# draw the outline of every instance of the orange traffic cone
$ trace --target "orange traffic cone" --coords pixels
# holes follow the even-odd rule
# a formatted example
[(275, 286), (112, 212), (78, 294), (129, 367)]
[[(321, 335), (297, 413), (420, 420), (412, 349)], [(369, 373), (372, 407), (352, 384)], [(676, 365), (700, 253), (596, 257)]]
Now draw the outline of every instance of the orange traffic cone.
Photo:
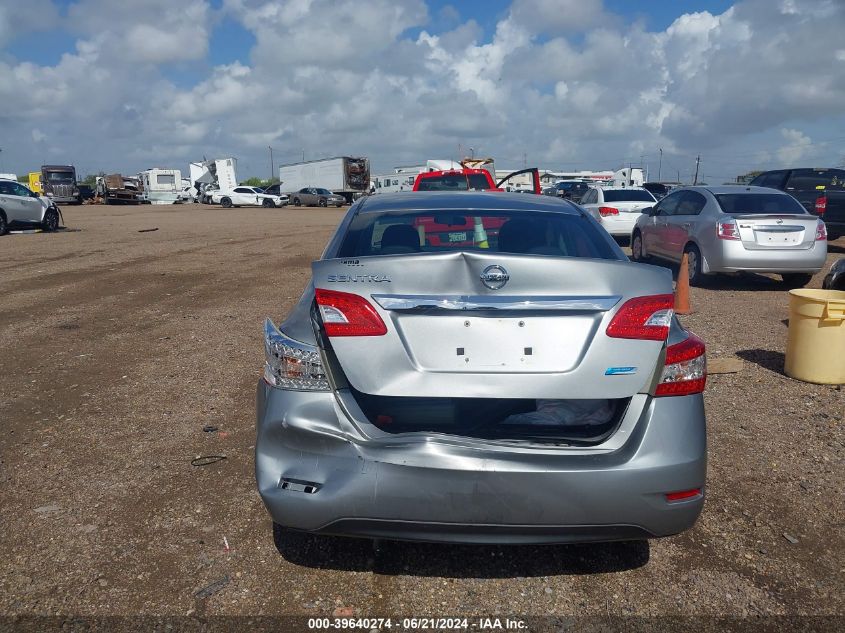
[(693, 311), (690, 305), (689, 290), (688, 254), (684, 253), (678, 274), (677, 282), (675, 292), (675, 303), (674, 310), (676, 314), (685, 315), (691, 314)]

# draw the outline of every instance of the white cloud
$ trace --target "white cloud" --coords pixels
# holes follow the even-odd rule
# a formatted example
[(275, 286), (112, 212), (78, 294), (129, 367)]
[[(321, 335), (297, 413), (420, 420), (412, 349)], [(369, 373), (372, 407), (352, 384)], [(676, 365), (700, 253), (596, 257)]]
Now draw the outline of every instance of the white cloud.
[(780, 161), (785, 164), (795, 163), (808, 154), (813, 145), (811, 138), (796, 129), (782, 128), (781, 133), (787, 144), (781, 147), (777, 151), (777, 156)]
[[(701, 152), (709, 167), (721, 161), (724, 177), (752, 168), (788, 163), (819, 154), (832, 128), (845, 129), (845, 66), (840, 41), (845, 23), (845, 4), (831, 0), (743, 0), (718, 16), (705, 11), (679, 16), (667, 29), (655, 32), (612, 15), (599, 0), (515, 0), (489, 34), (472, 18), (462, 22), (455, 8), (430, 13), (423, 1), (361, 0), (225, 0), (220, 10), (205, 0), (146, 0), (130, 11), (110, 0), (80, 0), (68, 8), (66, 26), (79, 40), (55, 65), (41, 65), (0, 54), (0, 137), (18, 141), (21, 162), (38, 163), (42, 152), (28, 147), (34, 140), (67, 151), (66, 160), (90, 156), (90, 169), (133, 170), (153, 163), (179, 165), (203, 155), (236, 155), (245, 174), (265, 173), (266, 145), (273, 145), (279, 160), (350, 153), (370, 155), (378, 169), (431, 157), (456, 156), (458, 144), (495, 156), (499, 165), (522, 165), (522, 153), (548, 167), (611, 168), (664, 148), (671, 169)], [(255, 36), (255, 46), (237, 62), (208, 66), (212, 29), (222, 19), (236, 19)], [(203, 72), (200, 80), (179, 86), (165, 79), (168, 70), (186, 67)], [(6, 36), (0, 19), (0, 47)]]

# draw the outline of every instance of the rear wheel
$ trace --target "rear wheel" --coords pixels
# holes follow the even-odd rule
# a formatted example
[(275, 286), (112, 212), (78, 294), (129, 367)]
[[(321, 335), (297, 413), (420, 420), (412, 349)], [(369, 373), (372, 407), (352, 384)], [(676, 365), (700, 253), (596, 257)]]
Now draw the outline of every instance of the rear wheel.
[(295, 206), (301, 206), (300, 201), (301, 200), (297, 197), (296, 196), (293, 200), (294, 207)]
[(275, 207), (275, 205), (271, 199), (267, 198), (265, 198), (262, 203), (263, 208), (270, 208)]
[(705, 278), (702, 267), (703, 262), (700, 251), (697, 246), (693, 244), (688, 244), (684, 251), (688, 258), (688, 267), (689, 281), (690, 285), (695, 286), (703, 285)]
[(225, 208), (229, 208), (233, 207), (231, 199), (228, 197), (223, 197), (221, 200), (221, 205)]
[(53, 232), (58, 229), (59, 221), (59, 216), (57, 210), (53, 208), (51, 208), (46, 211), (44, 218), (42, 222), (42, 229), (47, 232)]
[(6, 217), (4, 213), (0, 212), (0, 236), (5, 235), (8, 231), (8, 226)]
[(647, 259), (643, 251), (642, 234), (637, 230), (633, 235), (631, 241), (632, 259), (636, 262), (642, 262)]
[(785, 286), (790, 289), (795, 289), (804, 287), (810, 282), (813, 276), (812, 274), (798, 273), (792, 273), (790, 274), (781, 274), (782, 279)]

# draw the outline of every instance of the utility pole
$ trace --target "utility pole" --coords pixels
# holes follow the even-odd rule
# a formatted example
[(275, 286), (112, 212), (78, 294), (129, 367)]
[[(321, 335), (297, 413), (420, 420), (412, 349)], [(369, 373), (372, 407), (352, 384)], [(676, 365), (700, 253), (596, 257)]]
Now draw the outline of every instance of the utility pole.
[(663, 152), (662, 148), (659, 148), (659, 159), (658, 178), (658, 182), (662, 181), (661, 180), (662, 164), (662, 158)]
[(271, 169), (270, 180), (271, 182), (274, 177), (274, 169), (273, 152), (273, 148), (270, 146), (268, 146), (269, 151), (270, 155), (270, 159)]
[(696, 166), (694, 179), (693, 186), (697, 185), (697, 180), (699, 171), (700, 155), (698, 155), (696, 159)]

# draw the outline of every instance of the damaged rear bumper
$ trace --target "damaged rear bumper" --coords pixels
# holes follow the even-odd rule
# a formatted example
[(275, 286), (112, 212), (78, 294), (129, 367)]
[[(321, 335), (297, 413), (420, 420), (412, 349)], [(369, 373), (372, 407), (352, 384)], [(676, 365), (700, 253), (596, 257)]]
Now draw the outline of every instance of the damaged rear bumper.
[(622, 540), (673, 535), (691, 527), (702, 510), (704, 494), (682, 501), (666, 502), (665, 493), (705, 487), (706, 443), (702, 395), (650, 399), (623, 438), (611, 450), (513, 445), (432, 434), (367, 438), (346, 421), (332, 394), (289, 391), (270, 388), (262, 381), (258, 385), (257, 410), (256, 474), (260, 495), (275, 522), (289, 528), (313, 532), (382, 538), (473, 543), (557, 543)]

